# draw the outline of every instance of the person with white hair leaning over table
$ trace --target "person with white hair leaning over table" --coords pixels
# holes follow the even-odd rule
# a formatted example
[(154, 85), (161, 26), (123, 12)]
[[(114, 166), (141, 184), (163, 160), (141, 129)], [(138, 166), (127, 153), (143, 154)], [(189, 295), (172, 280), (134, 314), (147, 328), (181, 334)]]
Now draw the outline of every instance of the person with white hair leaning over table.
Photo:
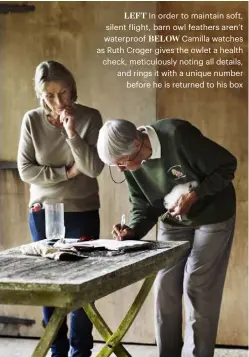
[[(102, 161), (123, 171), (128, 185), (131, 206), (130, 223), (121, 228), (120, 223), (115, 225), (112, 232), (114, 238), (119, 240), (143, 238), (159, 220), (158, 233), (158, 241), (190, 241), (190, 249), (187, 257), (170, 269), (160, 270), (154, 283), (155, 301), (155, 329), (159, 357), (213, 357), (214, 351), (224, 282), (234, 234), (236, 203), (235, 189), (232, 183), (237, 164), (236, 158), (226, 149), (203, 135), (200, 130), (187, 121), (179, 119), (164, 119), (147, 126), (138, 128), (130, 121), (118, 119), (106, 122), (100, 130), (97, 145), (99, 156)], [(185, 321), (184, 342), (182, 338), (182, 295), (184, 299)]]

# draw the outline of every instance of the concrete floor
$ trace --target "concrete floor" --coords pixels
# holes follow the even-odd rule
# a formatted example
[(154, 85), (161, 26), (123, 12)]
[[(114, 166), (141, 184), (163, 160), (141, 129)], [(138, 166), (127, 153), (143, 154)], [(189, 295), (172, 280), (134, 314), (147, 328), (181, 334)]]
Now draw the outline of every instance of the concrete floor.
[[(38, 341), (39, 340), (34, 339), (18, 338), (8, 338), (0, 337), (0, 357), (31, 357), (33, 351)], [(156, 346), (134, 345), (125, 345), (130, 354), (134, 357), (156, 357)], [(222, 349), (218, 348), (220, 349), (216, 349), (214, 357), (248, 357), (248, 351), (240, 349)], [(103, 345), (98, 343), (99, 344), (95, 344), (92, 357), (95, 357)], [(50, 353), (46, 356), (50, 357)], [(114, 354), (111, 355), (114, 356)]]

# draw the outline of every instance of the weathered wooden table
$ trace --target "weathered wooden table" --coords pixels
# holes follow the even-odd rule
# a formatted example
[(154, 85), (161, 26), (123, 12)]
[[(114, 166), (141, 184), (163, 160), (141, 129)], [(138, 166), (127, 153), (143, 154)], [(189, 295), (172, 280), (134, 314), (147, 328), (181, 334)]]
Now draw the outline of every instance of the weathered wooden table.
[[(116, 256), (96, 255), (73, 262), (65, 261), (55, 261), (40, 257), (22, 255), (19, 247), (0, 252), (0, 304), (9, 304), (45, 306), (52, 306), (56, 308), (34, 352), (31, 357), (45, 357), (54, 338), (63, 320), (68, 313), (82, 306), (101, 335), (106, 342), (97, 357), (109, 357), (113, 352), (119, 357), (126, 357), (130, 356), (127, 350), (122, 346), (121, 341), (137, 315), (145, 300), (153, 284), (156, 274), (160, 269), (173, 266), (188, 252), (189, 246), (187, 242), (175, 242), (161, 243), (153, 243), (153, 249), (131, 252)], [(112, 332), (96, 309), (92, 302), (142, 279), (146, 279), (127, 313), (115, 333)]]

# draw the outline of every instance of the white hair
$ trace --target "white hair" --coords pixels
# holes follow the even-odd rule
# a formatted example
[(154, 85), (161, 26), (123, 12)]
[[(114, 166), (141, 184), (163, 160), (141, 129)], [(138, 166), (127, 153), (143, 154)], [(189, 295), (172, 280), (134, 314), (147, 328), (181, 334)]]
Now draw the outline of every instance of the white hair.
[(103, 162), (107, 164), (110, 164), (123, 157), (127, 155), (132, 155), (136, 151), (135, 140), (136, 139), (140, 138), (141, 134), (133, 123), (129, 121), (121, 119), (116, 119), (114, 120), (110, 120), (105, 123), (100, 130), (99, 133), (97, 144), (98, 155)]

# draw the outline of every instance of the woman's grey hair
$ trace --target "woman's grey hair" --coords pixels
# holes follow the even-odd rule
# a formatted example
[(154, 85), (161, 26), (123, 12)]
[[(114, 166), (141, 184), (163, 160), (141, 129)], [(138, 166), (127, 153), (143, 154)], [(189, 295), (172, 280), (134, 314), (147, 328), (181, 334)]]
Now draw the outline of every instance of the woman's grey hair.
[(35, 72), (34, 83), (36, 95), (40, 99), (40, 103), (43, 108), (48, 109), (41, 96), (43, 86), (46, 82), (55, 81), (62, 81), (66, 83), (71, 89), (71, 98), (74, 103), (77, 99), (77, 89), (75, 80), (71, 72), (65, 67), (60, 63), (55, 61), (49, 60), (51, 61), (45, 61), (40, 63), (37, 67)]
[(125, 156), (134, 154), (136, 150), (136, 146), (134, 140), (141, 137), (140, 133), (132, 122), (126, 120), (120, 119), (116, 119), (114, 120), (110, 120), (105, 123), (100, 130), (97, 143), (97, 148), (100, 159), (106, 164), (110, 164), (121, 158)]

